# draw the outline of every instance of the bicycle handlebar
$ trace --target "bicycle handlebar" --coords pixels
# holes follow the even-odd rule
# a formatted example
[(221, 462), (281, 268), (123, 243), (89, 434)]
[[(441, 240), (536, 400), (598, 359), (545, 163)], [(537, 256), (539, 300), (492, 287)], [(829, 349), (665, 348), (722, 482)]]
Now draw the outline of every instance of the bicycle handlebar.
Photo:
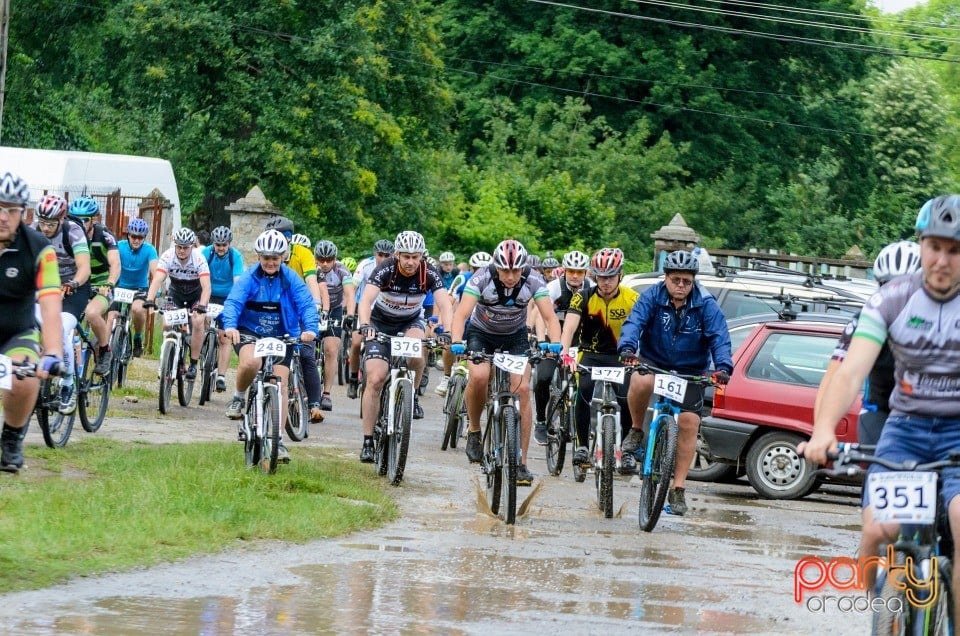
[[(22, 361), (11, 360), (11, 364), (16, 369), (12, 373), (19, 379), (24, 379), (28, 377), (36, 377), (36, 373), (39, 367), (38, 363), (28, 361), (26, 358)], [(63, 362), (56, 362), (48, 373), (52, 376), (62, 377), (66, 376), (66, 368)]]
[(948, 459), (924, 463), (920, 463), (915, 460), (909, 460), (902, 462), (895, 462), (872, 454), (876, 447), (871, 445), (862, 445), (854, 443), (840, 443), (838, 452), (827, 452), (827, 459), (834, 461), (834, 469), (828, 469), (824, 468), (816, 470), (817, 474), (833, 477), (843, 476), (852, 477), (866, 473), (865, 469), (857, 464), (862, 463), (879, 465), (893, 471), (919, 472), (930, 471), (938, 472), (945, 468), (960, 467), (960, 451), (950, 451)]
[(709, 385), (715, 385), (712, 376), (717, 370), (708, 371), (706, 375), (702, 374), (684, 374), (671, 370), (662, 369), (646, 362), (638, 362), (631, 365), (626, 365), (627, 368), (642, 375), (657, 374), (666, 374), (678, 377), (687, 381)]

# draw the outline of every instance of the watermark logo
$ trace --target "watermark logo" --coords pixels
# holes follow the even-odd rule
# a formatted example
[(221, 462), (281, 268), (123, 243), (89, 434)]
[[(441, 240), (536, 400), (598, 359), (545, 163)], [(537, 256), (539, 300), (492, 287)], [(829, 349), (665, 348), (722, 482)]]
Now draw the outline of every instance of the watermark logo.
[[(897, 564), (893, 545), (887, 545), (886, 557), (876, 556), (855, 559), (848, 557), (837, 557), (826, 561), (816, 556), (807, 556), (798, 561), (794, 570), (794, 599), (797, 604), (805, 604), (810, 611), (823, 612), (832, 605), (842, 612), (888, 611), (898, 613), (904, 610), (903, 599), (912, 606), (921, 609), (932, 607), (938, 598), (940, 581), (937, 558), (933, 557), (918, 566), (911, 557), (907, 556), (903, 564)], [(884, 568), (878, 575), (885, 573), (886, 579), (893, 589), (904, 593), (902, 598), (898, 596), (891, 598), (869, 598), (865, 595), (829, 596), (821, 593), (826, 587), (839, 591), (866, 592), (866, 572), (870, 567)]]

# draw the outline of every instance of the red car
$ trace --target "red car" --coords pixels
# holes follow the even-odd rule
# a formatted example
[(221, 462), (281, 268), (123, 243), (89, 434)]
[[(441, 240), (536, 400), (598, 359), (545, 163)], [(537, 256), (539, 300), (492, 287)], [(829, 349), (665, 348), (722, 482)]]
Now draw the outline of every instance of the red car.
[[(844, 324), (842, 320), (827, 322), (805, 318), (801, 320), (769, 322), (730, 328), (734, 344), (734, 370), (727, 385), (715, 390), (711, 414), (703, 418), (700, 433), (713, 461), (744, 468), (751, 485), (764, 497), (776, 499), (796, 499), (813, 492), (820, 485), (820, 478), (814, 474), (815, 466), (801, 458), (796, 451), (798, 443), (808, 440), (812, 431), (813, 411), (817, 390)], [(855, 442), (860, 404), (859, 398), (837, 427), (837, 438), (842, 441)]]

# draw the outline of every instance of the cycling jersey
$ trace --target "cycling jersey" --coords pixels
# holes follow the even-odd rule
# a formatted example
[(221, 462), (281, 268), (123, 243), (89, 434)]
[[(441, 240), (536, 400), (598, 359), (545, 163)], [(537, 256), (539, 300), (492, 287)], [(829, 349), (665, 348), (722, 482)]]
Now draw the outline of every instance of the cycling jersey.
[(95, 287), (106, 285), (109, 279), (109, 271), (108, 252), (118, 250), (116, 238), (101, 223), (94, 223), (92, 230), (92, 236), (88, 237), (89, 244), (91, 272), (90, 281), (91, 285)]
[(356, 294), (356, 298), (358, 302), (362, 296), (363, 289), (371, 274), (377, 265), (374, 257), (369, 257), (359, 263), (353, 277), (353, 279), (357, 287)]
[(455, 278), (451, 286), (450, 291), (452, 296), (459, 301), (461, 298), (466, 284), (472, 276), (473, 272), (471, 270), (466, 272), (462, 273)]
[(564, 319), (572, 298), (579, 291), (587, 291), (594, 285), (591, 281), (584, 277), (581, 288), (577, 289), (570, 288), (564, 276), (553, 280), (547, 283), (547, 289), (549, 294), (559, 321), (562, 323)]
[(445, 289), (450, 290), (453, 282), (460, 272), (455, 268), (449, 272), (443, 271), (441, 268), (440, 273), (442, 282)]
[(370, 275), (369, 282), (380, 290), (373, 305), (372, 318), (389, 322), (410, 320), (420, 317), (425, 297), (428, 291), (443, 290), (438, 269), (422, 260), (417, 271), (411, 276), (406, 276), (401, 273), (398, 261), (394, 256), (383, 260)]
[(223, 257), (218, 256), (213, 245), (208, 245), (201, 250), (204, 258), (207, 262), (210, 271), (211, 285), (211, 295), (223, 297), (228, 295), (232, 289), (236, 278), (243, 274), (244, 270), (243, 256), (237, 249), (231, 246)]
[(513, 334), (525, 329), (528, 303), (549, 296), (543, 276), (531, 269), (511, 290), (505, 290), (496, 278), (496, 269), (492, 265), (476, 271), (466, 284), (463, 293), (478, 299), (470, 317), (472, 326), (483, 332), (502, 335)]
[[(75, 260), (75, 254), (89, 254), (88, 242), (83, 228), (69, 219), (63, 219), (56, 233), (49, 240), (53, 247), (57, 256), (60, 279), (65, 283), (73, 279), (77, 271)], [(36, 222), (32, 228), (39, 231)]]
[(285, 264), (296, 273), (304, 280), (309, 276), (316, 276), (316, 262), (311, 251), (307, 248), (298, 244), (292, 244), (290, 247), (290, 257)]
[[(874, 412), (878, 410), (885, 411), (889, 410), (889, 399), (895, 385), (895, 363), (893, 355), (888, 343), (885, 342), (877, 359), (866, 380), (862, 405), (863, 409)], [(845, 357), (859, 321), (859, 313), (847, 324), (830, 359), (842, 362)]]
[(852, 337), (864, 337), (881, 344), (888, 340), (895, 359), (895, 385), (889, 401), (892, 415), (916, 415), (943, 418), (960, 418), (960, 295), (944, 302), (934, 300), (923, 289), (923, 271), (911, 275), (897, 278), (885, 285), (868, 300), (861, 312), (859, 323)]
[(0, 332), (0, 341), (5, 341), (21, 333), (35, 328), (34, 309), (36, 298), (59, 293), (61, 281), (57, 256), (48, 239), (22, 222), (12, 242), (0, 254)]
[(594, 353), (615, 355), (622, 327), (639, 296), (638, 292), (620, 284), (615, 295), (609, 299), (602, 299), (595, 288), (575, 293), (570, 300), (568, 313), (581, 317), (577, 332), (579, 336), (579, 347), (581, 351)]
[(343, 306), (344, 294), (344, 285), (353, 285), (353, 279), (350, 273), (341, 263), (337, 262), (326, 274), (322, 274), (322, 278), (326, 282), (330, 301), (330, 310), (337, 309)]
[(174, 291), (183, 296), (192, 296), (201, 292), (200, 278), (211, 276), (206, 260), (198, 249), (192, 249), (188, 258), (184, 262), (178, 259), (175, 252), (175, 246), (171, 246), (160, 256), (157, 268), (158, 272), (167, 275), (170, 281), (170, 286)]
[(121, 274), (117, 286), (126, 289), (143, 289), (149, 286), (150, 263), (159, 259), (155, 246), (144, 241), (139, 249), (133, 250), (128, 240), (118, 242), (118, 248), (121, 264)]
[(264, 337), (277, 337), (285, 335), (297, 338), (304, 329), (317, 334), (319, 330), (319, 317), (316, 306), (308, 287), (295, 271), (283, 265), (277, 275), (267, 276), (258, 262), (246, 270), (237, 281), (225, 301), (221, 318), (224, 329), (244, 329)]

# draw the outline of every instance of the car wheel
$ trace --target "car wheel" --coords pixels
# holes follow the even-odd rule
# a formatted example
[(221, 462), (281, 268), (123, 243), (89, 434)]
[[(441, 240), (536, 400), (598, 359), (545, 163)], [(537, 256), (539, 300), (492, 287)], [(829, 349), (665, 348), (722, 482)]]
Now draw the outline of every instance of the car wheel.
[(711, 460), (710, 448), (702, 435), (698, 433), (696, 451), (687, 478), (693, 481), (711, 482), (730, 481), (736, 480), (738, 475), (736, 466)]
[(803, 497), (814, 491), (818, 485), (815, 473), (815, 466), (801, 457), (797, 451), (797, 447), (805, 438), (789, 433), (778, 431), (765, 434), (754, 442), (747, 453), (746, 471), (750, 483), (761, 496), (771, 499), (795, 499)]

